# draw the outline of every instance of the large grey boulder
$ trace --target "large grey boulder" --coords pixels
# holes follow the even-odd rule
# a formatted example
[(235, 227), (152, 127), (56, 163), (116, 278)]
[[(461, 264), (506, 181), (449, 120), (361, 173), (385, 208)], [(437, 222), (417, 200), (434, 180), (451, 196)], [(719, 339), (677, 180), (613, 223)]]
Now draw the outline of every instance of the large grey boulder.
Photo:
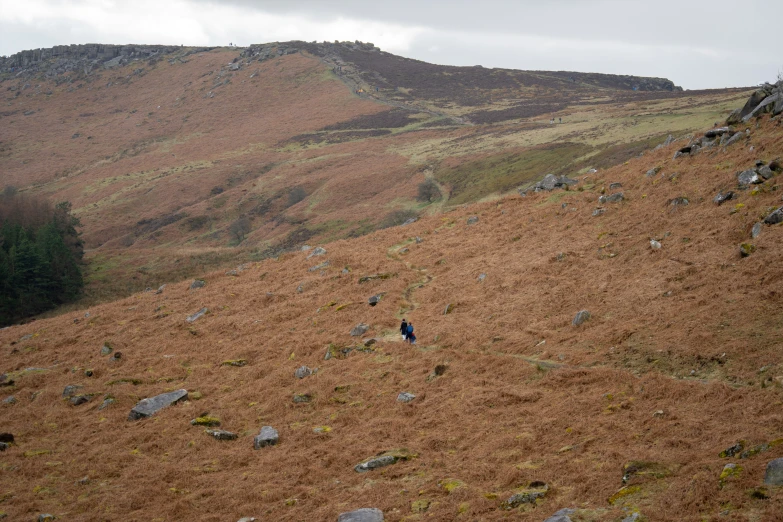
[(151, 398), (144, 399), (138, 402), (130, 412), (127, 420), (138, 420), (149, 417), (163, 408), (188, 399), (188, 392), (184, 389), (174, 391), (161, 394)]
[(737, 174), (738, 183), (741, 187), (746, 186), (753, 184), (758, 184), (763, 182), (763, 180), (758, 174), (755, 169), (748, 169)]
[(324, 255), (327, 253), (326, 249), (325, 249), (321, 247), (317, 247), (307, 256), (307, 260), (315, 256), (319, 256)]
[(771, 213), (764, 219), (764, 223), (770, 225), (777, 224), (783, 222), (783, 206), (777, 209)]
[(730, 131), (730, 127), (721, 127), (717, 128), (711, 129), (706, 132), (705, 133), (705, 137), (708, 138), (712, 138), (719, 137), (726, 133)]
[(778, 486), (783, 485), (783, 458), (778, 458), (771, 461), (767, 464), (764, 481), (765, 484)]
[(337, 522), (384, 522), (384, 516), (382, 511), (376, 508), (362, 508), (357, 510), (343, 513), (338, 516)]
[(762, 101), (749, 113), (742, 118), (742, 122), (746, 123), (754, 117), (760, 116), (763, 113), (772, 111), (775, 103), (779, 101), (783, 96), (779, 93), (767, 97)]
[(254, 437), (254, 449), (259, 449), (263, 447), (275, 445), (279, 442), (279, 435), (277, 430), (270, 426), (263, 426), (260, 431), (259, 435)]
[(734, 111), (729, 117), (726, 122), (729, 125), (735, 124), (740, 122), (758, 106), (769, 94), (765, 89), (758, 89), (751, 95), (744, 106), (738, 111)]
[(723, 143), (721, 144), (727, 147), (737, 142), (741, 139), (746, 136), (746, 134), (741, 132), (738, 132), (734, 134)]

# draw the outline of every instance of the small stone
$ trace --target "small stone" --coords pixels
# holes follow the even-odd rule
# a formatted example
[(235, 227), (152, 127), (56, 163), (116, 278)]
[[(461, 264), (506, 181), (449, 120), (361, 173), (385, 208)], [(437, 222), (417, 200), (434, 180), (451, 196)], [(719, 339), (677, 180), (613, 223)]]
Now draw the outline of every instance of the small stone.
[(14, 443), (15, 439), (14, 440), (14, 435), (10, 433), (0, 433), (0, 442), (7, 443)]
[(98, 410), (103, 410), (116, 402), (116, 399), (109, 397), (110, 398), (106, 398), (98, 408)]
[(186, 320), (188, 323), (192, 323), (209, 312), (208, 308), (203, 308), (201, 309), (195, 313), (187, 317)]
[(777, 485), (775, 486), (783, 485), (783, 458), (778, 458), (771, 461), (767, 464), (764, 481), (765, 484), (770, 485)]
[(360, 323), (350, 331), (350, 335), (355, 337), (364, 335), (369, 329), (369, 325), (368, 325), (364, 323)]
[(207, 283), (203, 280), (199, 279), (195, 279), (191, 284), (189, 288), (191, 290), (199, 289), (204, 287)]
[[(544, 520), (544, 522), (572, 522), (572, 519), (568, 516), (576, 512), (574, 509), (564, 508), (559, 510), (551, 516)], [(671, 136), (668, 137), (671, 138)]]
[(762, 222), (758, 222), (753, 225), (751, 232), (751, 235), (752, 239), (756, 239), (760, 234), (762, 229)]
[(9, 396), (3, 400), (3, 403), (11, 405), (16, 403), (17, 401), (17, 399), (13, 396)]
[(188, 395), (187, 390), (181, 389), (176, 391), (161, 394), (151, 398), (144, 399), (138, 402), (131, 411), (127, 420), (137, 420), (149, 417), (160, 410), (166, 407), (188, 399)]
[(443, 315), (447, 315), (451, 313), (454, 309), (454, 305), (452, 303), (448, 303), (450, 304), (447, 304), (444, 310)]
[(616, 203), (624, 200), (624, 195), (622, 192), (620, 192), (607, 196), (603, 195), (599, 197), (599, 203), (603, 204), (610, 203)]
[(689, 202), (688, 198), (684, 197), (676, 197), (669, 201), (669, 205), (674, 208), (682, 206), (688, 206)]
[(303, 365), (295, 370), (295, 377), (299, 379), (304, 379), (304, 378), (314, 374), (318, 369), (313, 370), (307, 366)]
[(113, 352), (113, 348), (109, 345), (105, 343), (103, 347), (102, 347), (100, 352), (103, 356), (111, 354)]
[(727, 191), (726, 193), (720, 192), (717, 194), (713, 200), (716, 204), (720, 205), (726, 201), (733, 199), (735, 195), (735, 193), (731, 191)]
[(485, 280), (486, 276), (486, 274), (485, 273), (481, 273), (477, 278), (478, 283), (479, 282), (483, 282)]
[(209, 430), (205, 430), (206, 433), (217, 440), (236, 440), (239, 436), (237, 434), (224, 430), (211, 430), (207, 429)]
[(602, 208), (597, 208), (592, 212), (592, 216), (595, 217), (602, 215), (606, 212), (606, 209)]
[(417, 397), (413, 394), (408, 392), (402, 392), (397, 396), (397, 401), (405, 403), (408, 403), (412, 401)]
[(368, 299), (369, 306), (376, 306), (380, 301), (382, 296), (383, 295), (380, 294), (372, 296)]
[(236, 522), (255, 522), (256, 520), (256, 518), (252, 517), (244, 517), (240, 519)]
[(658, 166), (656, 166), (646, 172), (646, 177), (652, 177), (662, 170), (662, 167)]
[(653, 239), (654, 240), (650, 240), (650, 245), (653, 250), (658, 250), (662, 248), (662, 244), (658, 241)]
[(373, 458), (359, 464), (355, 466), (354, 470), (360, 473), (364, 473), (376, 469), (390, 465), (396, 463), (398, 459), (392, 455), (382, 455), (382, 456)]
[(772, 169), (767, 166), (760, 166), (757, 171), (759, 175), (760, 176), (765, 180), (767, 180), (773, 177), (774, 173)]
[(764, 223), (770, 225), (774, 225), (783, 222), (783, 205), (771, 213), (764, 219)]
[(357, 510), (343, 513), (338, 516), (337, 522), (384, 522), (384, 516), (381, 510), (374, 508), (362, 508)]
[(53, 515), (51, 514), (39, 514), (37, 521), (40, 522), (50, 522), (55, 520), (57, 518)]
[(326, 249), (325, 249), (321, 247), (317, 247), (307, 256), (307, 260), (315, 256), (319, 256), (324, 255), (327, 253)]
[(293, 402), (298, 404), (309, 403), (312, 401), (312, 395), (306, 393), (304, 394), (295, 394), (293, 398)]
[(308, 269), (309, 272), (312, 272), (320, 270), (327, 268), (330, 264), (329, 261), (325, 261), (321, 263), (313, 266)]
[(615, 189), (622, 188), (622, 183), (618, 182), (614, 182), (609, 185), (609, 190), (613, 190)]
[(746, 257), (750, 256), (754, 251), (755, 253), (756, 246), (750, 243), (742, 243), (740, 246), (740, 253), (742, 257)]
[(277, 430), (270, 426), (263, 426), (260, 431), (259, 435), (254, 437), (254, 449), (258, 450), (259, 449), (268, 446), (272, 446), (277, 444), (279, 440), (279, 435)]
[(73, 397), (79, 389), (83, 388), (83, 386), (79, 385), (67, 385), (64, 389), (62, 393), (62, 398), (66, 398)]
[(547, 484), (538, 481), (530, 484), (528, 488), (521, 492), (513, 495), (506, 501), (502, 504), (505, 509), (513, 509), (525, 504), (535, 504), (537, 500), (545, 497), (548, 491), (549, 487)]
[(162, 294), (166, 286), (166, 284), (163, 284), (156, 290), (155, 294)]
[(588, 310), (582, 310), (577, 313), (572, 321), (572, 326), (578, 326), (590, 319), (591, 315)]
[(8, 444), (4, 442), (0, 442), (0, 451), (5, 451), (7, 450), (9, 446)]
[(476, 216), (472, 216), (467, 219), (467, 225), (473, 225), (479, 222), (479, 218)]

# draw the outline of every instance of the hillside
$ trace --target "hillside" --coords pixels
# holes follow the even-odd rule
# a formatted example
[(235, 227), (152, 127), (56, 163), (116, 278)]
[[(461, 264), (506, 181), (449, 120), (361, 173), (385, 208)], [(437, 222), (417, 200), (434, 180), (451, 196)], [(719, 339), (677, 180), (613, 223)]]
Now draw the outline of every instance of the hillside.
[[(185, 281), (84, 310), (1, 330), (3, 431), (15, 440), (0, 456), (3, 486), (0, 508), (12, 520), (31, 520), (45, 512), (64, 520), (226, 520), (335, 521), (340, 513), (364, 507), (381, 509), (385, 520), (543, 520), (564, 508), (562, 521), (778, 520), (783, 504), (781, 487), (763, 484), (768, 462), (783, 455), (781, 336), (783, 329), (783, 226), (762, 223), (781, 203), (780, 170), (783, 142), (779, 115), (737, 124), (731, 145), (699, 139), (680, 140), (610, 168), (579, 176), (575, 185), (452, 207), (409, 224), (323, 244), (324, 254), (311, 248), (205, 275), (201, 289)], [(152, 159), (171, 158), (170, 170), (184, 152), (220, 151), (214, 135), (169, 143), (121, 161), (146, 172)], [(140, 421), (127, 418), (139, 399), (185, 389), (189, 398)], [(289, 56), (278, 64), (293, 76), (320, 71), (310, 57)], [(190, 421), (211, 416), (238, 439), (218, 441)], [(264, 425), (279, 431), (278, 444), (254, 450), (254, 439)], [(414, 323), (418, 344), (403, 344), (396, 330), (403, 316)], [(239, 123), (245, 116), (226, 89), (223, 108)], [(302, 174), (314, 149), (298, 149), (292, 171)], [(359, 473), (354, 467), (381, 453), (386, 466)], [(354, 115), (372, 102), (344, 97)], [(406, 145), (411, 149), (436, 136), (425, 130)], [(79, 174), (96, 183), (107, 163)], [(181, 197), (172, 171), (166, 197)], [(341, 199), (353, 201), (348, 180), (326, 180), (346, 187)], [(335, 97), (340, 84), (329, 80), (318, 85)], [(382, 155), (386, 149), (371, 140), (361, 149)], [(99, 148), (110, 126), (90, 132)], [(357, 161), (360, 151), (342, 143), (340, 151)], [(591, 317), (576, 327), (571, 322), (582, 309)], [(292, 117), (285, 126), (294, 135), (302, 124)], [(105, 210), (84, 205), (84, 219)], [(249, 159), (231, 157), (218, 170)], [(402, 391), (416, 396), (408, 403), (398, 400)], [(351, 331), (362, 323), (368, 330), (353, 337)], [(95, 186), (108, 203), (112, 191)], [(182, 193), (193, 187), (181, 177)]]
[[(660, 143), (670, 134), (680, 137), (721, 120), (748, 95), (741, 90), (681, 92), (668, 80), (579, 73), (554, 73), (437, 66), (384, 53), (368, 43), (312, 44), (289, 42), (238, 48), (185, 48), (153, 46), (69, 46), (25, 52), (0, 60), (0, 80), (5, 103), (0, 113), (0, 165), (4, 184), (57, 200), (69, 200), (81, 221), (88, 262), (88, 304), (214, 269), (264, 258), (302, 245), (359, 236), (415, 216), (508, 193), (551, 172), (561, 175), (614, 165)], [(418, 185), (430, 178), (443, 197), (417, 201)], [(232, 224), (247, 224), (232, 234)]]

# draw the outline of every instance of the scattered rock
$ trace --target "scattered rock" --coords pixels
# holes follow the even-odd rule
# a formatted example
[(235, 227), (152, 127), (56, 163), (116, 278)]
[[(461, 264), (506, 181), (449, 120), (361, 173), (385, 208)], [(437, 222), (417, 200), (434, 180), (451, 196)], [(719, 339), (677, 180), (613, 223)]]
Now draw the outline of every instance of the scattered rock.
[(613, 190), (615, 189), (622, 188), (622, 183), (618, 182), (614, 182), (609, 185), (609, 190)]
[[(559, 510), (551, 516), (544, 520), (544, 522), (572, 522), (572, 519), (568, 516), (576, 512), (574, 509), (564, 508)], [(671, 136), (668, 137), (671, 138)]]
[(192, 323), (209, 312), (208, 308), (205, 307), (193, 314), (187, 317), (186, 320), (188, 323)]
[(350, 335), (354, 337), (361, 336), (365, 334), (369, 329), (369, 325), (368, 325), (364, 323), (360, 323), (350, 331)]
[(777, 209), (764, 218), (764, 223), (770, 225), (774, 225), (783, 222), (783, 205)]
[(309, 272), (312, 272), (320, 270), (327, 268), (330, 264), (329, 261), (324, 261), (324, 262), (317, 265), (313, 266), (308, 269)]
[(166, 284), (163, 284), (156, 290), (155, 294), (162, 294), (166, 286)]
[(62, 393), (62, 398), (69, 398), (74, 396), (79, 389), (83, 388), (83, 386), (79, 385), (67, 385), (64, 389)]
[(221, 425), (220, 420), (217, 418), (209, 416), (205, 413), (190, 421), (190, 424), (195, 426), (216, 427)]
[(668, 201), (667, 204), (673, 208), (675, 208), (689, 205), (689, 201), (688, 198), (684, 197), (677, 197)]
[(778, 458), (771, 461), (767, 464), (764, 481), (765, 484), (778, 486), (783, 485), (783, 458)]
[(314, 370), (305, 365), (303, 365), (295, 370), (295, 377), (299, 379), (303, 379), (311, 375), (315, 374), (318, 370), (317, 368)]
[(756, 239), (760, 234), (762, 229), (762, 222), (758, 222), (753, 225), (751, 232), (751, 237), (752, 239)]
[(775, 175), (774, 171), (768, 166), (764, 165), (766, 166), (759, 166), (757, 169), (757, 173), (765, 180), (767, 180), (771, 178)]
[[(547, 191), (551, 191), (559, 187), (566, 188), (569, 186), (577, 184), (578, 180), (571, 179), (565, 176), (556, 176), (552, 174), (547, 174), (543, 179), (535, 184), (532, 188), (534, 192)], [(523, 194), (521, 190), (519, 194)]]
[(321, 247), (317, 247), (307, 256), (307, 260), (315, 256), (319, 256), (324, 255), (327, 253), (326, 249), (325, 249)]
[(402, 392), (397, 396), (397, 401), (405, 403), (409, 403), (417, 397), (413, 394), (408, 392)]
[(610, 203), (615, 203), (624, 200), (624, 194), (621, 192), (609, 195), (603, 195), (599, 197), (599, 203), (603, 204)]
[(450, 304), (447, 304), (444, 310), (443, 315), (447, 315), (453, 311), (454, 310), (454, 306), (452, 303), (448, 303)]
[(54, 515), (50, 514), (39, 514), (37, 521), (38, 522), (50, 522), (55, 520), (56, 518)]
[(0, 374), (0, 387), (12, 386), (16, 383), (15, 382), (14, 380), (9, 378), (7, 374)]
[(472, 216), (467, 219), (467, 225), (473, 225), (479, 222), (479, 218), (476, 216)]
[(78, 395), (70, 398), (69, 401), (72, 406), (78, 406), (87, 403), (91, 399), (91, 395)]
[(722, 135), (727, 133), (731, 130), (730, 129), (729, 127), (718, 127), (720, 128), (715, 128), (707, 131), (706, 133), (705, 131), (705, 137), (709, 138), (713, 138), (722, 136)]
[(513, 509), (525, 504), (535, 504), (537, 500), (545, 497), (549, 488), (547, 484), (543, 482), (537, 481), (532, 483), (522, 491), (513, 495), (501, 505), (505, 509)]
[(599, 216), (605, 213), (606, 211), (606, 209), (602, 208), (597, 208), (592, 212), (592, 216), (595, 217)]
[(363, 473), (394, 464), (399, 461), (412, 459), (417, 456), (406, 449), (401, 449), (384, 452), (355, 466), (354, 469), (356, 472)]
[(650, 245), (653, 250), (657, 250), (662, 248), (662, 247), (661, 243), (656, 240), (652, 239), (654, 240), (650, 240)]
[(374, 274), (366, 276), (359, 277), (358, 283), (360, 284), (376, 280), (384, 280), (388, 279), (397, 275), (396, 273), (383, 273), (379, 274)]
[(378, 295), (371, 296), (368, 300), (369, 305), (372, 306), (376, 306), (380, 301), (382, 297), (382, 294), (376, 294)]
[(486, 276), (486, 274), (481, 272), (477, 278), (478, 283), (479, 282), (483, 282), (485, 280)]
[(204, 431), (209, 435), (218, 440), (235, 440), (239, 437), (237, 434), (224, 430), (208, 430), (210, 429)]
[(191, 290), (199, 289), (204, 287), (206, 284), (205, 280), (197, 279), (195, 279), (191, 284), (189, 288)]
[(748, 186), (752, 184), (758, 184), (763, 182), (763, 180), (758, 174), (755, 169), (749, 169), (744, 171), (737, 174), (738, 183), (740, 187), (744, 187)]
[(4, 442), (0, 442), (0, 451), (5, 451), (7, 450), (9, 446), (8, 444)]
[(107, 343), (105, 343), (101, 349), (100, 353), (104, 356), (107, 355), (111, 354), (113, 352), (113, 348)]
[(109, 397), (107, 398), (106, 398), (98, 408), (98, 410), (102, 410), (110, 406), (116, 402), (116, 399)]
[(137, 403), (130, 412), (127, 420), (137, 420), (149, 417), (163, 408), (188, 399), (188, 392), (184, 389), (180, 389), (175, 391), (161, 394), (151, 398), (144, 399)]
[(220, 366), (244, 367), (248, 364), (247, 360), (243, 359), (237, 359), (233, 360), (227, 360), (222, 362)]
[(381, 510), (374, 508), (362, 508), (360, 509), (343, 513), (338, 516), (337, 522), (384, 522), (384, 516)]
[(312, 401), (312, 395), (311, 395), (307, 393), (303, 394), (295, 394), (293, 398), (293, 402), (298, 404), (309, 403)]
[(0, 442), (5, 443), (13, 443), (15, 442), (14, 435), (10, 433), (0, 433)]
[(258, 450), (259, 449), (268, 446), (272, 446), (277, 444), (279, 440), (279, 435), (277, 430), (270, 426), (263, 426), (260, 431), (259, 435), (254, 437), (254, 449)]
[(727, 448), (719, 453), (719, 457), (722, 458), (732, 457), (740, 453), (744, 448), (744, 441), (740, 441), (735, 444)]
[(734, 198), (735, 194), (733, 191), (727, 191), (726, 193), (720, 192), (717, 194), (713, 200), (716, 204), (720, 205), (726, 201), (730, 200)]
[(727, 147), (737, 142), (741, 139), (746, 136), (746, 134), (739, 132), (731, 136), (731, 137), (727, 139), (723, 145)]
[(650, 169), (646, 172), (646, 177), (652, 177), (662, 170), (662, 167), (658, 166), (655, 167)]
[(590, 319), (591, 315), (588, 310), (582, 310), (577, 313), (572, 321), (572, 326), (578, 326), (582, 324), (586, 321)]
[(755, 253), (756, 246), (750, 243), (742, 243), (740, 246), (740, 253), (742, 257), (746, 257), (750, 256), (754, 251)]

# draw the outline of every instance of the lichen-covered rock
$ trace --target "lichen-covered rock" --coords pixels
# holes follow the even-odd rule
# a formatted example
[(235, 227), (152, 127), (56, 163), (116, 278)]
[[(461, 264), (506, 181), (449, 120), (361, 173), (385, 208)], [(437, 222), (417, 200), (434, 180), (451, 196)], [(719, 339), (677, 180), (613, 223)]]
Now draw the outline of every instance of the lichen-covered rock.
[(293, 402), (298, 404), (309, 403), (312, 401), (312, 395), (307, 393), (303, 393), (305, 394), (295, 394), (293, 397)]
[(309, 259), (315, 256), (321, 256), (326, 254), (327, 253), (326, 249), (325, 249), (321, 247), (315, 247), (317, 248), (313, 249), (307, 257), (307, 259)]
[(737, 174), (738, 183), (740, 187), (745, 187), (752, 184), (758, 184), (763, 182), (763, 180), (758, 174), (755, 169), (748, 169)]
[(543, 482), (537, 481), (531, 483), (528, 487), (513, 495), (501, 505), (505, 509), (513, 509), (525, 504), (535, 504), (537, 500), (544, 498), (549, 490), (549, 486)]
[(101, 355), (108, 355), (112, 353), (113, 349), (109, 343), (104, 343), (100, 351)]
[(572, 321), (572, 326), (578, 326), (590, 319), (591, 315), (588, 310), (582, 310), (577, 313)]
[(454, 305), (452, 303), (448, 303), (450, 304), (447, 304), (444, 310), (443, 315), (447, 315), (451, 313), (454, 309)]
[(612, 203), (616, 203), (624, 200), (624, 194), (621, 192), (609, 195), (603, 195), (599, 197), (599, 203), (601, 204)]
[(67, 385), (64, 389), (62, 393), (62, 398), (68, 398), (72, 397), (76, 394), (79, 389), (83, 388), (83, 386), (79, 385)]
[(416, 457), (417, 455), (412, 453), (406, 449), (399, 449), (382, 453), (359, 464), (354, 467), (355, 472), (362, 473), (390, 465), (402, 460), (408, 460)]
[(466, 224), (469, 225), (473, 225), (479, 222), (479, 218), (476, 216), (472, 216), (468, 218)]
[(760, 234), (762, 229), (762, 223), (758, 222), (753, 225), (753, 226), (751, 230), (751, 237), (752, 239), (756, 239)]
[(325, 261), (321, 263), (313, 266), (308, 269), (309, 272), (312, 272), (320, 270), (327, 268), (330, 264), (329, 261)]
[(127, 420), (137, 420), (149, 417), (164, 408), (182, 401), (187, 400), (188, 396), (188, 392), (184, 389), (180, 389), (175, 391), (161, 394), (154, 397), (141, 400), (131, 411)]
[(756, 246), (750, 243), (742, 243), (740, 246), (739, 250), (742, 257), (746, 257), (750, 256), (754, 251), (755, 253)]
[(254, 449), (258, 450), (264, 447), (276, 445), (279, 441), (279, 435), (277, 430), (270, 426), (263, 426), (261, 429), (259, 434), (254, 437)]
[(195, 279), (191, 284), (189, 288), (190, 290), (194, 290), (202, 288), (206, 286), (206, 282), (204, 280), (200, 279)]
[(655, 167), (650, 169), (645, 173), (646, 177), (652, 177), (662, 170), (662, 167), (658, 166)]
[(726, 201), (731, 200), (735, 195), (736, 194), (732, 191), (728, 191), (724, 193), (723, 192), (719, 192), (714, 198), (713, 200), (716, 204), (720, 205)]
[(384, 522), (384, 516), (381, 510), (374, 508), (363, 508), (348, 512), (343, 513), (338, 516), (337, 522)]
[(186, 320), (189, 324), (190, 323), (194, 322), (209, 312), (208, 307), (207, 309), (206, 307), (201, 309), (195, 313), (187, 317)]
[(765, 217), (764, 222), (765, 224), (772, 225), (777, 224), (783, 222), (783, 205), (777, 209), (769, 214), (769, 215)]
[(78, 406), (86, 403), (90, 401), (91, 397), (90, 395), (77, 395), (70, 398), (69, 401), (72, 406)]
[(220, 419), (206, 415), (202, 415), (198, 417), (191, 420), (190, 423), (192, 425), (197, 426), (216, 427), (221, 425)]
[(217, 440), (235, 440), (239, 437), (237, 434), (224, 430), (205, 430), (206, 433)]
[(368, 299), (369, 306), (376, 306), (380, 301), (382, 297), (381, 293), (376, 295), (372, 296)]
[(305, 365), (303, 365), (295, 370), (295, 377), (299, 379), (303, 379), (307, 377), (316, 373), (318, 369), (312, 369)]

